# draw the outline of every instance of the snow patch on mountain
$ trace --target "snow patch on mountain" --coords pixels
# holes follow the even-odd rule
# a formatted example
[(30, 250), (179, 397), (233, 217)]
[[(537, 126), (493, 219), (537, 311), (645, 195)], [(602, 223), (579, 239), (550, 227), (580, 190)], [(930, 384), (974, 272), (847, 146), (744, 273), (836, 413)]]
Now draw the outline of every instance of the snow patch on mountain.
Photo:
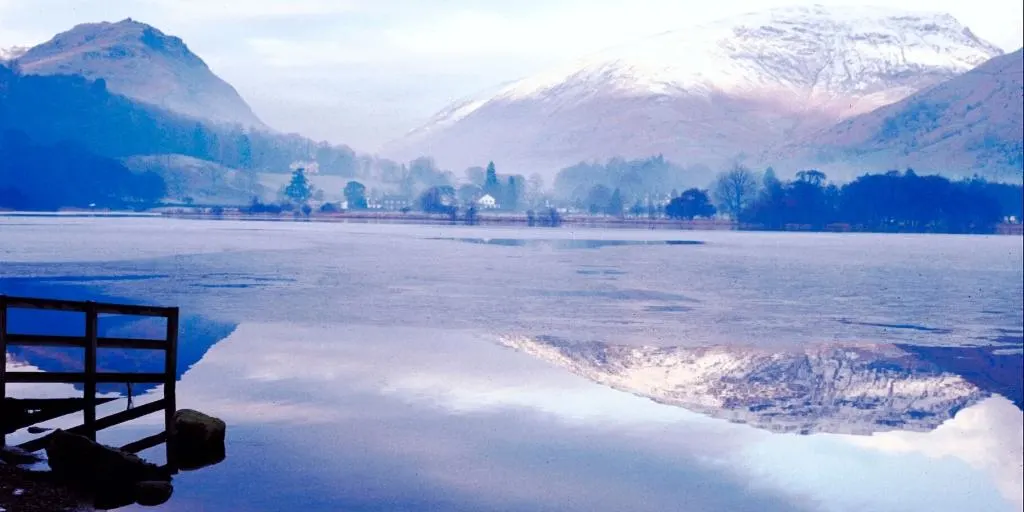
[[(483, 151), (528, 159), (542, 152), (547, 160), (575, 161), (603, 157), (609, 150), (626, 157), (661, 148), (668, 157), (696, 138), (733, 142), (737, 147), (724, 144), (717, 151), (740, 149), (755, 153), (797, 132), (804, 133), (899, 100), (915, 92), (962, 73), (1003, 52), (946, 14), (910, 12), (886, 8), (809, 6), (778, 9), (739, 16), (683, 30), (668, 32), (631, 44), (608, 49), (558, 69), (527, 78), (448, 107), (394, 147), (454, 160), (479, 160)], [(737, 122), (763, 124), (764, 137), (745, 134)], [(735, 119), (747, 111), (749, 119)]]
[[(876, 7), (829, 8), (814, 6), (779, 9), (736, 17), (682, 31), (669, 32), (630, 45), (609, 49), (566, 68), (522, 80), (503, 89), (490, 101), (530, 99), (569, 92), (583, 96), (603, 90), (636, 95), (668, 95), (685, 93), (706, 96), (714, 91), (746, 95), (763, 95), (766, 91), (807, 94), (812, 104), (859, 93), (865, 95), (885, 92), (891, 84), (906, 80), (914, 84), (914, 72), (960, 74), (1003, 52), (997, 47), (980, 40), (948, 14), (917, 13)], [(472, 109), (464, 108), (450, 114), (452, 118), (464, 117), (483, 105), (481, 100), (475, 100)], [(892, 92), (867, 103), (888, 102)], [(904, 86), (894, 95), (907, 94), (913, 87)]]

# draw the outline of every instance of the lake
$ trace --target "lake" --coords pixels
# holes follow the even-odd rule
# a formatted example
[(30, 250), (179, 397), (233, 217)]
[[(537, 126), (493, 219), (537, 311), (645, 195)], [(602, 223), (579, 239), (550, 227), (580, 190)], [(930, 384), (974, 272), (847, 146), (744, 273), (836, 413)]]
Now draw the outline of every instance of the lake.
[[(1024, 459), (1021, 372), (1024, 337), (1024, 252), (1020, 237), (665, 231), (178, 220), (155, 218), (0, 217), (0, 294), (180, 305), (183, 317), (178, 404), (223, 418), (228, 424), (227, 460), (215, 466), (176, 475), (174, 497), (159, 510), (316, 511), (355, 510), (827, 510), (1021, 510)], [(58, 370), (68, 363), (58, 353), (12, 350), (10, 367)], [(100, 433), (99, 441), (113, 444), (151, 434), (161, 420), (155, 417)], [(69, 385), (10, 385), (12, 394), (74, 395)]]

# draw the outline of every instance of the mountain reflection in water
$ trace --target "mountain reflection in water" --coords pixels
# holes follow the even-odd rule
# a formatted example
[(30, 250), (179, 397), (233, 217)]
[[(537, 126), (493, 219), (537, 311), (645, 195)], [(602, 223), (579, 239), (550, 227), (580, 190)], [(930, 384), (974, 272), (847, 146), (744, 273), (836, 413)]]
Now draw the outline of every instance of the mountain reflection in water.
[(816, 346), (799, 351), (772, 351), (764, 349), (725, 346), (705, 348), (624, 346), (593, 342), (577, 343), (544, 336), (535, 338), (503, 337), (502, 344), (554, 364), (593, 381), (652, 400), (774, 432), (808, 434), (833, 433), (863, 435), (892, 430), (931, 431), (958, 412), (994, 394), (1003, 394), (1021, 408), (1021, 357), (992, 354), (993, 348), (932, 348), (877, 344)]

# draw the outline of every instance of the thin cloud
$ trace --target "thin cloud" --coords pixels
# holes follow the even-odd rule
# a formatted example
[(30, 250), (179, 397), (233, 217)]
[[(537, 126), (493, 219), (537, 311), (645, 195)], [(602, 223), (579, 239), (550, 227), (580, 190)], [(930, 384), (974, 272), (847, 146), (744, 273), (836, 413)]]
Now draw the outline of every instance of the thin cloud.
[(225, 0), (219, 1), (197, 0), (142, 0), (148, 5), (171, 17), (182, 18), (201, 21), (241, 21), (264, 18), (283, 18), (337, 15), (351, 12), (360, 7), (361, 2), (341, 0)]

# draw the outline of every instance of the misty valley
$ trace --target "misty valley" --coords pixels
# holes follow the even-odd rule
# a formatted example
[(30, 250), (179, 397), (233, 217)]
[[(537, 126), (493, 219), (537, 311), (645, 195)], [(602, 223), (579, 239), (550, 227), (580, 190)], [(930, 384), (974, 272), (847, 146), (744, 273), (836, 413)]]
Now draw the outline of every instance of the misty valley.
[(907, 9), (868, 6), (647, 2), (361, 2), (0, 1), (0, 512), (229, 511), (1014, 511), (1024, 508), (1024, 81), (1019, 5), (999, 0), (960, 5), (906, 1)]

